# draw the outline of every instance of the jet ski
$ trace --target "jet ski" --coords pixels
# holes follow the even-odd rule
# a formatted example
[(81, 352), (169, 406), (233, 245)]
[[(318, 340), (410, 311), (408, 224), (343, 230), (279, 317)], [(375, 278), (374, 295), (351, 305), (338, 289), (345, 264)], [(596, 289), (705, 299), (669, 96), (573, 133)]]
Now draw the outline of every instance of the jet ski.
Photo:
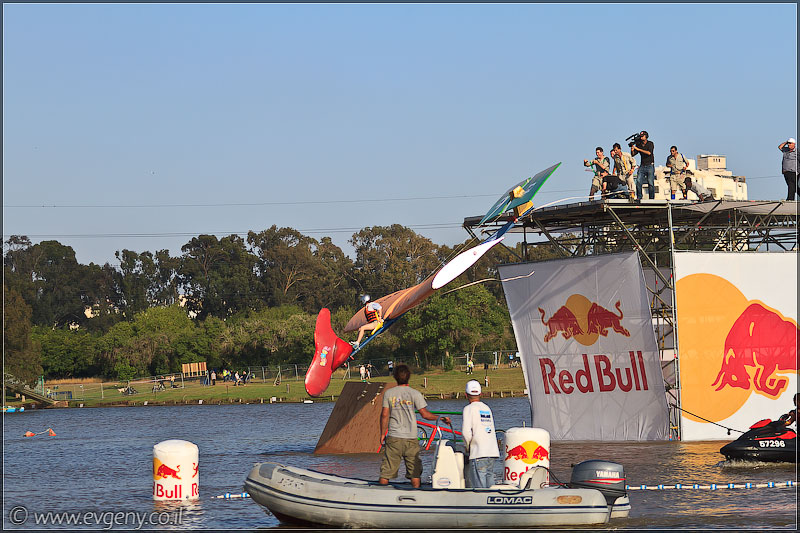
[(797, 438), (796, 431), (786, 425), (782, 420), (772, 421), (768, 418), (754, 423), (748, 431), (744, 433), (736, 440), (722, 447), (720, 451), (729, 461), (734, 459), (769, 462), (797, 462), (796, 445)]

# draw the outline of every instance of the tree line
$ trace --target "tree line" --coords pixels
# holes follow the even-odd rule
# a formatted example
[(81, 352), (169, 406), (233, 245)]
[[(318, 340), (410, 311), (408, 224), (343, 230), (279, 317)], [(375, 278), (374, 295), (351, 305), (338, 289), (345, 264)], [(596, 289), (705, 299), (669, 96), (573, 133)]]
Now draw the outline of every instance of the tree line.
[[(314, 350), (313, 331), (317, 312), (323, 307), (331, 309), (334, 329), (338, 332), (361, 305), (358, 296), (368, 294), (374, 299), (420, 282), (463, 248), (476, 242), (468, 240), (454, 248), (436, 244), (405, 226), (368, 226), (350, 237), (356, 255), (352, 260), (326, 236), (319, 241), (292, 228), (271, 227), (261, 232), (226, 236), (198, 235), (182, 246), (180, 256), (172, 257), (168, 250), (138, 252), (126, 249), (116, 252), (117, 265), (78, 264), (73, 248), (52, 240), (32, 244), (26, 236), (11, 236), (4, 244), (4, 343), (6, 371), (28, 382), (43, 374), (49, 378), (84, 377), (131, 378), (179, 371), (182, 363), (206, 361), (211, 368), (309, 362)], [(479, 283), (445, 294), (446, 290), (475, 281), (496, 278), (495, 264), (519, 261), (519, 250), (498, 246), (461, 277), (405, 317), (361, 354), (366, 358), (390, 358), (411, 361), (425, 368), (444, 354), (493, 348), (515, 349), (515, 343), (500, 282)], [(548, 244), (527, 251), (536, 260), (557, 256)]]

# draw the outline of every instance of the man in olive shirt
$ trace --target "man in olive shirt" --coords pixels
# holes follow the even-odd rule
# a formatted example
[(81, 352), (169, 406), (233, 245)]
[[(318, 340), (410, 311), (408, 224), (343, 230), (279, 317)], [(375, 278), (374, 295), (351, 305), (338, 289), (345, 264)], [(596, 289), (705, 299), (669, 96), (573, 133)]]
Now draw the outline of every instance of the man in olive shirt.
[(638, 153), (641, 157), (636, 184), (636, 195), (638, 199), (642, 199), (643, 184), (648, 183), (648, 194), (650, 199), (654, 199), (655, 195), (655, 187), (654, 146), (653, 142), (649, 140), (649, 135), (647, 131), (642, 131), (635, 143), (631, 148), (631, 153), (634, 157)]
[(600, 192), (602, 185), (602, 176), (610, 170), (610, 159), (604, 155), (602, 147), (596, 147), (596, 158), (591, 161), (587, 160), (584, 160), (584, 166), (591, 168), (594, 174), (588, 200), (592, 200), (596, 192)]
[[(420, 447), (417, 438), (416, 410), (426, 420), (436, 421), (438, 417), (427, 410), (427, 404), (422, 394), (408, 385), (411, 373), (407, 365), (401, 364), (395, 367), (393, 376), (398, 385), (385, 391), (383, 399), (380, 421), (382, 453), (379, 484), (388, 484), (389, 480), (397, 476), (401, 459), (405, 460), (406, 474), (413, 487), (420, 488), (422, 464), (419, 454)], [(449, 417), (441, 417), (444, 423), (451, 424)]]
[(683, 155), (679, 153), (677, 147), (673, 145), (670, 149), (670, 154), (667, 159), (666, 166), (671, 169), (670, 178), (671, 193), (674, 197), (676, 191), (680, 190), (685, 200), (687, 197), (687, 192), (685, 184), (686, 172), (688, 169), (688, 163)]

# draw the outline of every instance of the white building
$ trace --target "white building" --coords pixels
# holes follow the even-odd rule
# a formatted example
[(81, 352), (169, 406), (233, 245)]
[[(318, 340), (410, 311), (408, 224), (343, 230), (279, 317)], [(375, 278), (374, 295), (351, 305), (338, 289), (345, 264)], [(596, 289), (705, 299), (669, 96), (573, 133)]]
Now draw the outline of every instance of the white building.
[[(731, 171), (726, 169), (726, 156), (711, 154), (699, 154), (696, 159), (687, 158), (688, 168), (693, 173), (690, 177), (700, 183), (711, 192), (715, 199), (736, 200), (747, 200), (747, 187), (744, 176), (734, 176)], [(655, 166), (655, 198), (663, 200), (671, 198), (671, 191), (668, 178), (670, 170), (667, 166)], [(695, 194), (690, 191), (689, 200), (698, 200)], [(676, 191), (676, 199), (682, 199), (681, 191)], [(644, 198), (649, 197), (645, 191)]]

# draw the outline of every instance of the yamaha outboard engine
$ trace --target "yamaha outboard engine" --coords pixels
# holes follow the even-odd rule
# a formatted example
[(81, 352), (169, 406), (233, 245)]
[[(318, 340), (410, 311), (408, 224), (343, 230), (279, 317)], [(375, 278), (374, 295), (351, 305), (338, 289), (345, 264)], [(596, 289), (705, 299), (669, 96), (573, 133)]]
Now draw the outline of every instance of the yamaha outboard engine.
[(589, 488), (599, 490), (605, 497), (608, 504), (613, 505), (617, 499), (626, 495), (624, 470), (622, 465), (613, 462), (601, 460), (588, 460), (574, 466), (569, 484), (570, 488)]

